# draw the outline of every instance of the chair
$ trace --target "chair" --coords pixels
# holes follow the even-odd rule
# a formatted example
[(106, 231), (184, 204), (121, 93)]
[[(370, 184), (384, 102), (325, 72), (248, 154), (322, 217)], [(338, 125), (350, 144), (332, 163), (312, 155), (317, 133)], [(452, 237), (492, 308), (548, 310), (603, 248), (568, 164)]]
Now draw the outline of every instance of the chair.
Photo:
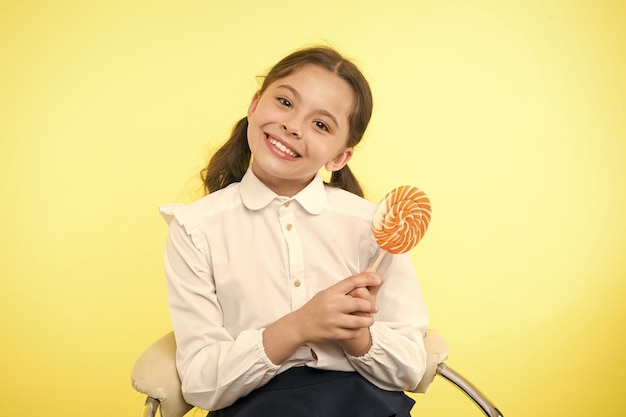
[[(176, 344), (173, 332), (169, 332), (145, 350), (135, 363), (131, 374), (132, 384), (135, 390), (148, 396), (142, 411), (142, 417), (154, 417), (159, 408), (162, 417), (181, 417), (194, 407), (185, 402), (181, 392), (180, 381), (175, 364)], [(424, 376), (418, 387), (416, 392), (425, 393), (437, 374), (443, 377), (468, 396), (483, 412), (487, 417), (502, 417), (501, 412), (475, 387), (467, 380), (449, 367), (443, 361), (448, 357), (448, 345), (438, 334), (428, 330), (424, 340), (427, 353), (427, 368)]]

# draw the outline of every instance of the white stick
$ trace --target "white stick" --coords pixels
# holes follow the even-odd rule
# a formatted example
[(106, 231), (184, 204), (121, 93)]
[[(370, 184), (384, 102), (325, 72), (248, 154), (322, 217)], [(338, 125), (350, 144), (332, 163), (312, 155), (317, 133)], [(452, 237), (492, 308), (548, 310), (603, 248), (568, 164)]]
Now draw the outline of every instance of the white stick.
[(369, 270), (369, 272), (375, 272), (377, 268), (380, 264), (384, 257), (387, 252), (383, 250), (376, 260), (372, 267)]

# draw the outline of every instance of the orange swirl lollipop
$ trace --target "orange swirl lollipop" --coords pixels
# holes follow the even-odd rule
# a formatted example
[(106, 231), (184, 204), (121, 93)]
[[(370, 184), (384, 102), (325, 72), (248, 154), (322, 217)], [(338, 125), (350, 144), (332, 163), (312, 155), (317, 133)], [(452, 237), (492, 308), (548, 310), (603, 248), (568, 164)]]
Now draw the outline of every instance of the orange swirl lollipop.
[(393, 190), (385, 196), (376, 209), (372, 223), (372, 231), (377, 244), (384, 250), (370, 270), (374, 271), (382, 260), (385, 253), (397, 254), (406, 252), (415, 247), (425, 234), (431, 218), (431, 203), (426, 194), (418, 188), (411, 186), (401, 186)]

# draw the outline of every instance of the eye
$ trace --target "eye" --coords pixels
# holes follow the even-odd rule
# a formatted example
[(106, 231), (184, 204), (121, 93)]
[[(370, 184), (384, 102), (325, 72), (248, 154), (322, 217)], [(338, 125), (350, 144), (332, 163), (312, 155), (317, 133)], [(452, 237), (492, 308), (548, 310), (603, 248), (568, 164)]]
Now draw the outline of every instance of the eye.
[(292, 104), (290, 100), (286, 98), (280, 97), (277, 98), (277, 99), (280, 104), (286, 107), (292, 107)]
[(329, 129), (327, 125), (323, 122), (321, 121), (318, 121), (314, 122), (315, 126), (320, 129), (325, 131), (329, 131)]

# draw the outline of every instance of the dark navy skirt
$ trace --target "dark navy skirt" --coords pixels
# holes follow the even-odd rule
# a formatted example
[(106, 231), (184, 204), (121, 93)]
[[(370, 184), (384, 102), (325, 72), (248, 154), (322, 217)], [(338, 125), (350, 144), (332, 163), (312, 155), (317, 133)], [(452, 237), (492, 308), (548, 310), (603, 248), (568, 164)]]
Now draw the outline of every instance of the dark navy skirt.
[(276, 376), (265, 385), (238, 400), (232, 405), (223, 409), (209, 412), (208, 417), (321, 417), (410, 417), (410, 410), (416, 402), (401, 391), (388, 391), (380, 389), (355, 372), (345, 372), (321, 370), (300, 366), (288, 370)]

